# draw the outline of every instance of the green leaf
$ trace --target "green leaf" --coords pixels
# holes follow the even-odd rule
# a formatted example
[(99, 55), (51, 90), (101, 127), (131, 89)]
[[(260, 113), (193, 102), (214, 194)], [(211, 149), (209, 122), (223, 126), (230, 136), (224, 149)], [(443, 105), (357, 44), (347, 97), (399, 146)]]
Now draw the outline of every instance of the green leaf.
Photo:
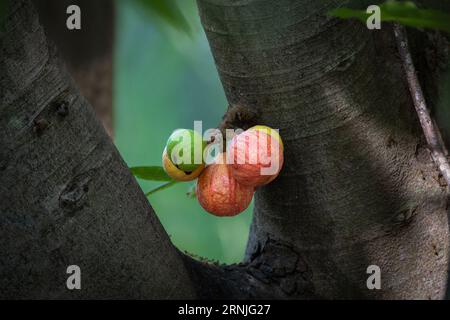
[(328, 12), (328, 15), (343, 19), (357, 19), (361, 21), (362, 22), (366, 22), (368, 17), (371, 15), (365, 12), (366, 11), (352, 9), (343, 7), (344, 8), (339, 8), (332, 10)]
[[(380, 5), (381, 17), (381, 21), (386, 21), (396, 22), (406, 26), (421, 28), (429, 28), (450, 33), (450, 14), (435, 10), (429, 9), (420, 9), (411, 1), (400, 2), (396, 1), (388, 1)], [(364, 10), (356, 10), (348, 8), (339, 8), (329, 12), (329, 15), (344, 19), (357, 19), (364, 23), (365, 23), (370, 15)]]
[(179, 182), (178, 181), (172, 180), (172, 181), (165, 183), (151, 190), (144, 195), (149, 196), (157, 192), (165, 189), (170, 187), (171, 186), (172, 186)]
[(191, 32), (190, 26), (175, 0), (136, 0), (146, 11), (146, 12), (157, 16), (165, 21), (175, 28), (188, 34), (192, 33)]
[(140, 166), (138, 167), (131, 167), (130, 169), (133, 175), (138, 178), (145, 180), (158, 181), (171, 181), (172, 179), (167, 174), (161, 166)]

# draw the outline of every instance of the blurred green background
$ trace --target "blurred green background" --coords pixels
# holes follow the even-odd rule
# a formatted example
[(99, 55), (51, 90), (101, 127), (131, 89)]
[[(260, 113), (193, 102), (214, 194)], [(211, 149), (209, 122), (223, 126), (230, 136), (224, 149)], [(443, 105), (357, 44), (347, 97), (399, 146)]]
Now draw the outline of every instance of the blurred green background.
[[(203, 121), (203, 130), (217, 126), (226, 108), (227, 104), (207, 41), (201, 26), (195, 2), (191, 0), (167, 1), (178, 8), (178, 15), (164, 16), (164, 11), (152, 11), (145, 7), (145, 1), (133, 1), (117, 0), (116, 22), (115, 75), (114, 101), (115, 115), (115, 142), (123, 157), (129, 166), (154, 165), (161, 165), (161, 153), (170, 134), (175, 128), (193, 128), (194, 119)], [(239, 262), (243, 257), (247, 240), (253, 205), (243, 213), (238, 216), (230, 218), (219, 218), (209, 214), (201, 208), (196, 199), (189, 199), (186, 194), (192, 182), (179, 184), (150, 196), (149, 200), (157, 215), (176, 246), (198, 256), (226, 263)], [(141, 180), (139, 183), (144, 191), (148, 191), (160, 184)]]

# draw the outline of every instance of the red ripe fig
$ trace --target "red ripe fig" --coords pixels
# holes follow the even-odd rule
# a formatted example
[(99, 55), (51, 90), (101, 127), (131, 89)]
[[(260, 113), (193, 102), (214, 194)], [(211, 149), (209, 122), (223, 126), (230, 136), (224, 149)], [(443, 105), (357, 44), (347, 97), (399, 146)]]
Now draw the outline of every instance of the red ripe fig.
[(217, 159), (221, 159), (223, 163), (216, 162), (206, 167), (198, 179), (197, 188), (197, 198), (201, 206), (208, 212), (217, 216), (233, 216), (238, 214), (245, 210), (249, 205), (253, 196), (254, 191), (253, 187), (245, 186), (238, 183), (233, 177), (230, 171), (230, 166), (225, 163), (225, 157), (222, 153)]
[(249, 129), (238, 135), (233, 138), (228, 148), (228, 156), (227, 161), (230, 165), (233, 176), (240, 184), (256, 187), (267, 184), (277, 177), (283, 165), (283, 146), (280, 137), (277, 132), (267, 127), (258, 126)]

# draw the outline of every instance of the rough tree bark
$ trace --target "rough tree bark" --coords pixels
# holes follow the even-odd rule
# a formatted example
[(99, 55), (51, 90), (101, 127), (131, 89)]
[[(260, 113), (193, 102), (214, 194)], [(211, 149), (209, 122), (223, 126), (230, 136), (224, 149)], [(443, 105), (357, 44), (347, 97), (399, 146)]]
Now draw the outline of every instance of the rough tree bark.
[[(37, 15), (30, 1), (12, 1), (6, 22), (6, 30), (0, 41), (0, 253), (0, 298), (195, 298), (193, 287), (180, 257), (148, 204), (147, 200), (89, 105), (80, 93), (57, 57), (55, 47), (47, 41)], [(82, 274), (82, 290), (66, 290), (66, 267), (73, 264), (80, 266)]]
[[(385, 24), (381, 31), (369, 31), (362, 24), (336, 20), (325, 16), (326, 12), (348, 1), (258, 1), (198, 0), (201, 17), (229, 102), (258, 110), (261, 122), (280, 129), (285, 142), (286, 162), (281, 175), (276, 181), (256, 192), (254, 217), (247, 252), (247, 263), (261, 260), (267, 265), (262, 272), (283, 275), (273, 281), (289, 295), (302, 294), (304, 285), (296, 287), (291, 281), (284, 283), (284, 274), (291, 272), (290, 263), (273, 263), (273, 252), (264, 252), (268, 244), (281, 242), (278, 254), (281, 261), (302, 261), (303, 268), (310, 270), (306, 278), (311, 282), (309, 287), (318, 297), (331, 298), (441, 298), (445, 292), (448, 258), (448, 231), (446, 207), (446, 189), (438, 183), (438, 173), (431, 161), (418, 125), (400, 61), (397, 56), (392, 28)], [(372, 264), (380, 266), (382, 274), (382, 290), (368, 290), (366, 286), (366, 268)]]
[[(260, 122), (280, 129), (285, 142), (286, 164), (279, 178), (256, 193), (254, 218), (245, 262), (237, 265), (221, 266), (202, 263), (180, 254), (172, 245), (142, 193), (103, 129), (59, 62), (52, 45), (47, 42), (32, 6), (26, 1), (15, 1), (6, 23), (6, 32), (0, 40), (0, 235), (0, 297), (65, 298), (156, 298), (442, 298), (446, 285), (448, 253), (447, 197), (424, 142), (396, 51), (392, 29), (386, 26), (380, 32), (370, 32), (359, 24), (327, 18), (324, 12), (345, 1), (198, 0), (199, 10), (229, 102), (257, 110)], [(65, 268), (70, 264), (79, 264), (83, 273), (83, 290), (71, 292), (65, 289)], [(372, 264), (380, 266), (382, 273), (382, 290), (368, 291), (366, 268)]]
[[(113, 112), (112, 99), (113, 77), (114, 20), (114, 1), (108, 0), (98, 0), (94, 1), (86, 0), (33, 0), (40, 17), (40, 21), (51, 41), (56, 44), (62, 58), (80, 90), (81, 93), (93, 107), (109, 135), (113, 137)], [(78, 5), (81, 9), (81, 19), (82, 25), (81, 30), (70, 30), (66, 28), (66, 8), (70, 5)]]

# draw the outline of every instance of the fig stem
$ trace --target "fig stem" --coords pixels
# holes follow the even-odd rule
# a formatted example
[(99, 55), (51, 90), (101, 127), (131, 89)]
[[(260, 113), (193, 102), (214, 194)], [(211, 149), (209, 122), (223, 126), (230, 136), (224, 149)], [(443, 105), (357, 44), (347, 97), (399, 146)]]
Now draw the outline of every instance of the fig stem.
[(147, 196), (147, 197), (157, 192), (165, 189), (170, 187), (170, 186), (174, 185), (179, 182), (177, 181), (174, 180), (167, 182), (151, 190), (144, 194)]

